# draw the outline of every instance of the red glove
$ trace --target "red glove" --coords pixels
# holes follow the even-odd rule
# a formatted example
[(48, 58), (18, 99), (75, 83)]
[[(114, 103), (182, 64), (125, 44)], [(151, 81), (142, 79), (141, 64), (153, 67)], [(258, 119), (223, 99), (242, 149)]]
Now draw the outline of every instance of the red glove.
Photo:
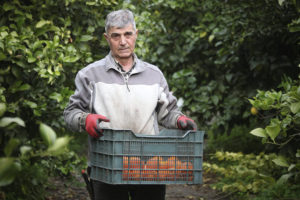
[(193, 122), (195, 121), (183, 115), (181, 116), (177, 119), (177, 124), (179, 129), (186, 130), (195, 130), (195, 131), (197, 130), (197, 126), (195, 122)]
[(98, 138), (103, 135), (102, 134), (103, 130), (97, 125), (102, 121), (107, 122), (111, 121), (104, 116), (97, 114), (88, 114), (86, 118), (85, 124), (85, 128), (89, 135), (95, 138)]

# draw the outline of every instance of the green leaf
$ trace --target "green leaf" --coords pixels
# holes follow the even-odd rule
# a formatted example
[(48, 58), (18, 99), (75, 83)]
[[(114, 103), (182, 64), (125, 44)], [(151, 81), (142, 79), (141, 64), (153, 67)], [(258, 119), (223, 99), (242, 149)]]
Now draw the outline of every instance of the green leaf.
[[(9, 66), (8, 65), (6, 69), (0, 69), (0, 75), (3, 75), (11, 73), (10, 72), (11, 67)], [(0, 54), (0, 61), (1, 59), (1, 52)]]
[(214, 35), (210, 35), (208, 39), (208, 40), (210, 43), (214, 40), (215, 36)]
[(2, 31), (4, 32), (0, 32), (0, 35), (2, 39), (3, 39), (10, 34), (6, 31)]
[(12, 91), (10, 92), (14, 93), (20, 91), (25, 91), (31, 89), (31, 86), (28, 84), (27, 83), (22, 85), (22, 81), (16, 81), (12, 86), (11, 85), (9, 89)]
[(61, 102), (63, 99), (63, 97), (60, 93), (54, 92), (51, 94), (50, 94), (49, 98), (58, 101), (56, 102)]
[(290, 107), (292, 113), (295, 114), (299, 112), (300, 110), (300, 102), (295, 102), (297, 103), (292, 103)]
[(282, 6), (282, 5), (285, 0), (278, 0), (279, 5)]
[(300, 158), (300, 149), (297, 149), (297, 152), (295, 156), (298, 158)]
[(28, 84), (24, 84), (20, 86), (17, 90), (18, 91), (25, 91), (31, 89), (31, 86)]
[(32, 147), (24, 145), (25, 146), (21, 146), (20, 149), (21, 154), (24, 155), (28, 152), (32, 150)]
[(4, 103), (0, 103), (0, 117), (2, 117), (4, 113), (5, 113), (7, 108), (6, 109), (6, 104)]
[(45, 143), (49, 146), (53, 145), (55, 143), (56, 139), (56, 134), (53, 129), (49, 126), (43, 123), (41, 123), (39, 127), (39, 130), (42, 137)]
[(27, 61), (29, 62), (27, 63), (32, 63), (36, 61), (36, 58), (34, 57), (28, 57)]
[(22, 61), (16, 61), (15, 63), (19, 66), (23, 68), (27, 67), (26, 66), (26, 64)]
[(19, 125), (20, 126), (25, 127), (25, 124), (23, 120), (17, 117), (11, 118), (13, 117), (3, 117), (0, 121), (0, 127), (5, 127), (11, 124), (11, 123), (15, 123)]
[(53, 145), (56, 139), (56, 134), (53, 129), (49, 126), (45, 124), (41, 123), (40, 126), (39, 130), (42, 137), (45, 143), (49, 146)]
[(63, 150), (65, 149), (68, 144), (70, 140), (70, 137), (66, 136), (67, 137), (61, 137), (56, 139), (55, 143), (51, 146), (49, 147), (47, 151), (52, 154), (59, 154), (64, 152)]
[(24, 100), (24, 104), (28, 106), (33, 109), (36, 108), (37, 108), (37, 104), (34, 102), (26, 100)]
[(5, 60), (7, 58), (5, 54), (1, 52), (0, 53), (0, 61)]
[(89, 1), (85, 3), (87, 4), (85, 5), (91, 5), (89, 6), (96, 5), (96, 2), (90, 1), (92, 2)]
[(282, 156), (278, 156), (278, 157), (272, 160), (276, 165), (283, 167), (289, 167), (289, 165), (285, 158)]
[(261, 128), (255, 128), (257, 129), (253, 129), (250, 133), (253, 135), (260, 137), (267, 138), (268, 137), (266, 132), (265, 129)]
[(281, 185), (287, 183), (288, 179), (294, 174), (290, 173), (287, 173), (289, 174), (285, 174), (280, 177), (277, 181), (278, 182), (276, 183)]
[(267, 133), (273, 141), (274, 141), (276, 137), (277, 137), (280, 132), (281, 128), (280, 130), (280, 125), (278, 124), (272, 124), (268, 126), (265, 128), (265, 129)]
[[(1, 40), (0, 42), (0, 47), (3, 51), (4, 49), (4, 44)], [(1, 52), (2, 54), (4, 53), (2, 52)], [(5, 57), (6, 57), (6, 56), (5, 55)]]
[(4, 3), (3, 8), (4, 11), (7, 11), (15, 9), (15, 6), (13, 4), (9, 3)]
[(34, 51), (38, 48), (42, 46), (43, 42), (44, 41), (37, 40), (37, 42), (36, 40), (32, 46), (32, 50)]
[(199, 36), (201, 37), (199, 38), (204, 38), (207, 34), (207, 32), (201, 32)]
[(75, 62), (81, 58), (77, 56), (71, 57), (72, 56), (67, 56), (63, 58), (63, 61), (68, 63), (72, 63)]
[(51, 24), (51, 21), (46, 20), (42, 20), (38, 22), (35, 27), (38, 28), (40, 28), (48, 24)]
[(81, 42), (85, 42), (93, 39), (93, 36), (89, 35), (82, 35), (80, 39)]
[(8, 185), (12, 183), (20, 170), (21, 170), (21, 167), (19, 163), (15, 162), (15, 159), (11, 158), (0, 158), (0, 187)]
[(218, 96), (214, 96), (216, 95), (212, 96), (212, 100), (214, 104), (214, 105), (218, 105), (219, 100)]
[(58, 46), (59, 44), (59, 40), (60, 42), (59, 37), (58, 35), (55, 35), (53, 39), (54, 45), (54, 46)]
[(288, 167), (288, 171), (290, 171), (296, 167), (296, 165), (294, 164), (292, 164)]
[(19, 144), (21, 142), (17, 139), (13, 138), (12, 137), (6, 145), (4, 149), (4, 152), (7, 157), (11, 156), (12, 153)]

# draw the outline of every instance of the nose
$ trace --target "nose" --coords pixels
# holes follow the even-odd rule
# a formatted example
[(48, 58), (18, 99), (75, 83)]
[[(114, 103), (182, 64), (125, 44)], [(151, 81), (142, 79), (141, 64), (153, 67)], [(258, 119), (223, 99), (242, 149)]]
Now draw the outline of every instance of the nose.
[(120, 44), (123, 45), (127, 44), (126, 43), (126, 38), (122, 33), (121, 35)]

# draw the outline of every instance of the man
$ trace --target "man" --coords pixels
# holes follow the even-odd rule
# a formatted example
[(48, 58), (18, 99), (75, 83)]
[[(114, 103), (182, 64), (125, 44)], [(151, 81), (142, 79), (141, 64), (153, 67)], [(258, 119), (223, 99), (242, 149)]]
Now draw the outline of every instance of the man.
[[(159, 134), (159, 124), (167, 128), (177, 128), (187, 130), (197, 130), (195, 122), (181, 113), (176, 105), (177, 101), (175, 97), (169, 92), (168, 85), (161, 71), (155, 66), (138, 59), (134, 52), (135, 44), (138, 34), (132, 12), (128, 10), (120, 10), (109, 13), (106, 19), (105, 31), (104, 35), (110, 47), (110, 53), (103, 59), (95, 62), (91, 64), (79, 71), (75, 79), (76, 89), (74, 94), (70, 97), (70, 101), (64, 112), (65, 121), (69, 128), (76, 131), (86, 131), (89, 135), (89, 139), (101, 137), (102, 132), (102, 128), (131, 130), (136, 133), (149, 134)], [(165, 193), (165, 186), (157, 185), (110, 185), (97, 181), (93, 181), (94, 192), (96, 200), (103, 199), (128, 199), (129, 194), (132, 199), (164, 199)]]

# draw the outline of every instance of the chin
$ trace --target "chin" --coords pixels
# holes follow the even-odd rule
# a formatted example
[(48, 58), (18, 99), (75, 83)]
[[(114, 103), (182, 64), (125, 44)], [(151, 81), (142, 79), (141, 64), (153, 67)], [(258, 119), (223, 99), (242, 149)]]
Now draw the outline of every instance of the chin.
[(130, 58), (132, 55), (132, 53), (127, 53), (129, 54), (119, 54), (118, 57), (123, 59), (128, 58)]

